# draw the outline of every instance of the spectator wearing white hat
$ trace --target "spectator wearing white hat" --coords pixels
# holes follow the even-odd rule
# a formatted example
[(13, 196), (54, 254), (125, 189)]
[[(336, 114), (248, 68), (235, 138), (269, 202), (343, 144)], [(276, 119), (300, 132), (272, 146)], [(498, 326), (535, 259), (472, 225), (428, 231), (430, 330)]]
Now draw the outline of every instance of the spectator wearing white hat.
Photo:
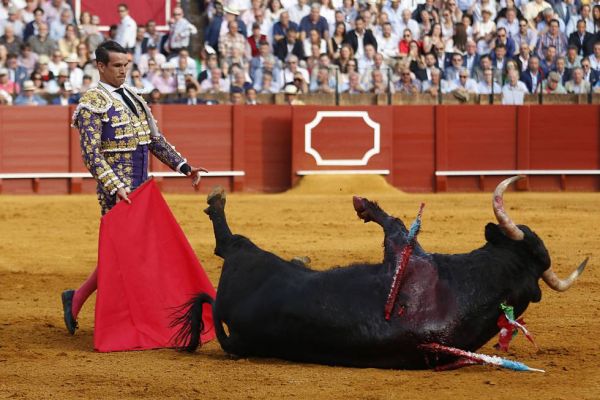
[(35, 93), (36, 86), (33, 81), (28, 80), (24, 82), (22, 92), (17, 97), (14, 102), (15, 105), (22, 106), (35, 106), (46, 105), (47, 101)]
[(210, 72), (214, 67), (218, 67), (218, 60), (216, 52), (212, 47), (205, 43), (204, 50), (204, 61), (200, 65), (200, 72), (197, 76), (197, 81), (200, 83), (206, 79), (210, 77)]
[(118, 5), (118, 11), (120, 18), (120, 22), (117, 28), (115, 40), (124, 48), (131, 52), (135, 45), (137, 28), (137, 24), (133, 18), (129, 14), (129, 9), (126, 3), (122, 3)]
[[(224, 16), (221, 20), (221, 23), (219, 31), (219, 41), (221, 36), (229, 31), (229, 23), (233, 21), (237, 21), (237, 29), (240, 34), (245, 38), (247, 37), (247, 28), (244, 22), (240, 17), (240, 12), (235, 6), (231, 5), (223, 8)], [(213, 46), (213, 43), (208, 43), (212, 46)], [(217, 45), (218, 48), (218, 42)]]
[(289, 105), (304, 105), (305, 103), (297, 98), (298, 93), (298, 89), (295, 85), (291, 84), (289, 84), (285, 86), (284, 91), (284, 95), (285, 103)]
[(50, 56), (50, 61), (48, 63), (48, 67), (54, 76), (57, 76), (61, 69), (67, 69), (67, 64), (64, 60), (64, 58), (61, 51), (59, 50), (53, 50), (51, 58)]
[(188, 21), (183, 15), (183, 10), (180, 6), (173, 9), (173, 23), (170, 28), (166, 48), (171, 56), (178, 54), (181, 49), (188, 49), (190, 42), (190, 36), (197, 34), (197, 30), (195, 26)]
[(72, 86), (75, 93), (79, 93), (80, 89), (82, 85), (82, 81), (84, 73), (82, 69), (78, 67), (79, 59), (76, 54), (72, 53), (64, 60), (67, 64), (69, 73), (69, 80)]
[(46, 87), (46, 92), (49, 94), (54, 95), (59, 93), (61, 87), (65, 82), (69, 82), (69, 72), (68, 68), (64, 68), (59, 71), (55, 78), (47, 82)]

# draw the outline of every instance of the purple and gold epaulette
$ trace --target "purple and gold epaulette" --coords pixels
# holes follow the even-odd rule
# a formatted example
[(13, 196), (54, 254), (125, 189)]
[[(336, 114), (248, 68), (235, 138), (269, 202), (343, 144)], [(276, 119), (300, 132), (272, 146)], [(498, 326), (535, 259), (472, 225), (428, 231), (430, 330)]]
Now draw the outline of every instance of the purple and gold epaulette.
[(97, 114), (105, 114), (113, 104), (111, 96), (98, 88), (91, 88), (82, 96), (77, 107), (74, 112), (72, 118), (72, 126), (78, 128), (77, 119), (79, 112), (83, 109), (89, 110), (91, 112)]

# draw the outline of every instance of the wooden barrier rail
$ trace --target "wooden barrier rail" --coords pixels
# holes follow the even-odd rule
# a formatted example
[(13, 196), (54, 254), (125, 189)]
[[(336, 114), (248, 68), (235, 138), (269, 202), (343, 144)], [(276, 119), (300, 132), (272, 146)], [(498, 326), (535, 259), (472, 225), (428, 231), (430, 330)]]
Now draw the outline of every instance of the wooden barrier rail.
[[(213, 106), (153, 105), (153, 112), (163, 133), (188, 159), (191, 165), (206, 167), (211, 173), (202, 182), (204, 190), (217, 183), (229, 190), (252, 192), (279, 192), (289, 189), (302, 176), (318, 173), (325, 174), (354, 173), (384, 175), (391, 184), (405, 191), (475, 191), (493, 189), (500, 176), (525, 173), (530, 177), (518, 183), (521, 190), (599, 190), (600, 183), (600, 105), (536, 105), (514, 106), (479, 105), (377, 105), (381, 99), (363, 94), (372, 101), (371, 106), (280, 106), (276, 105), (242, 106), (217, 105)], [(0, 190), (4, 193), (65, 193), (94, 192), (95, 186), (81, 160), (78, 131), (69, 125), (74, 107), (49, 106), (45, 107), (0, 107)], [(169, 192), (189, 192), (189, 183), (153, 158), (150, 167), (163, 190)], [(352, 162), (344, 166), (319, 165), (313, 155), (318, 153), (325, 159), (348, 158), (354, 152), (359, 151), (359, 160), (370, 145), (376, 124), (379, 147), (363, 166)], [(305, 148), (307, 127), (322, 110), (328, 117), (313, 127), (313, 145), (320, 147), (311, 155)], [(369, 124), (361, 116), (368, 116)]]

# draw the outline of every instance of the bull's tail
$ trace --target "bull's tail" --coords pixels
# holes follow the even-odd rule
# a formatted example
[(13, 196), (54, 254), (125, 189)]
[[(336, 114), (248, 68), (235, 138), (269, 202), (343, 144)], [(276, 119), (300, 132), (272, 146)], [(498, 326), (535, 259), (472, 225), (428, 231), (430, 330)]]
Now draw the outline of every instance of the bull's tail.
[(204, 331), (203, 312), (203, 308), (204, 304), (214, 305), (214, 299), (206, 293), (200, 293), (186, 303), (176, 308), (170, 326), (173, 327), (181, 326), (172, 339), (172, 342), (178, 350), (189, 352), (194, 352), (201, 344), (200, 335)]

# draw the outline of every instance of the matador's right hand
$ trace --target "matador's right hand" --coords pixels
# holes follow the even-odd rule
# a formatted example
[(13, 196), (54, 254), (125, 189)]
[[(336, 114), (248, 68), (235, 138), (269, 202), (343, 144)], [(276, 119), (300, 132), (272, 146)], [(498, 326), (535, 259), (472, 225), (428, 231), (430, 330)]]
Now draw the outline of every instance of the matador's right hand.
[(120, 188), (117, 190), (116, 197), (116, 203), (118, 203), (121, 201), (125, 201), (127, 204), (131, 204), (131, 200), (128, 198), (128, 194), (132, 191), (128, 188)]

